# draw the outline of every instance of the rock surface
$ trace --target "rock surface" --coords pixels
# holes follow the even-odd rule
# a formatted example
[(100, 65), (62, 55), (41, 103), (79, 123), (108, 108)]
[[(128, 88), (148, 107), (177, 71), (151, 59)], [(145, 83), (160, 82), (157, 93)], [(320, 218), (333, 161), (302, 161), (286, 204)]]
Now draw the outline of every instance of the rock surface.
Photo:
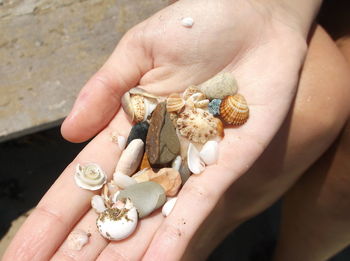
[(168, 113), (164, 102), (158, 104), (152, 115), (149, 129), (146, 140), (146, 152), (148, 156), (148, 160), (152, 167), (159, 168), (169, 166), (171, 165), (171, 163), (180, 152), (180, 145), (179, 140), (177, 136), (175, 128), (172, 123)]
[(127, 146), (132, 140), (137, 139), (141, 139), (145, 144), (146, 142), (147, 133), (149, 128), (149, 123), (145, 121), (137, 123), (133, 126), (129, 134), (127, 141)]

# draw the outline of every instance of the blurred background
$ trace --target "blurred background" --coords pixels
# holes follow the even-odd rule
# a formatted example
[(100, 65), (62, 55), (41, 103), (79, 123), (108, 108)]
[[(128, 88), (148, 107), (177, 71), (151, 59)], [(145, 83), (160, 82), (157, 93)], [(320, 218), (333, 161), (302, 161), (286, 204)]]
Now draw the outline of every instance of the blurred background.
[[(131, 27), (167, 5), (168, 0), (141, 0), (135, 1), (117, 0), (0, 0), (0, 174), (0, 258), (21, 223), (62, 171), (86, 144), (72, 144), (62, 139), (58, 127), (71, 108), (78, 92), (85, 82), (103, 63), (112, 51), (124, 33)], [(276, 204), (255, 218), (245, 223), (225, 240), (211, 255), (210, 261), (219, 260), (260, 261), (271, 260), (279, 224), (279, 201)], [(319, 18), (320, 22), (335, 35), (339, 33), (335, 29), (339, 20), (331, 19), (336, 15), (340, 17), (349, 13), (350, 9), (343, 9), (341, 14), (326, 1)], [(331, 260), (336, 261), (350, 260), (350, 249), (346, 249)]]

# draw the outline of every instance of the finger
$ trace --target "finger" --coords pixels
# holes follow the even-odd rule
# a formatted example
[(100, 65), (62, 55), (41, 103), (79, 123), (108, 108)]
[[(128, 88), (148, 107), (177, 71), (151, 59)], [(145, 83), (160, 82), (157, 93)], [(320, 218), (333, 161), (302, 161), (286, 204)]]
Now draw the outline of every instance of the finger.
[(71, 229), (90, 207), (90, 199), (94, 193), (80, 188), (75, 184), (73, 176), (75, 168), (77, 163), (93, 162), (99, 164), (109, 177), (113, 172), (121, 151), (117, 145), (111, 142), (110, 134), (113, 130), (117, 130), (122, 135), (126, 136), (130, 129), (130, 125), (126, 119), (125, 113), (119, 113), (111, 125), (93, 139), (77, 157), (64, 171), (39, 203), (34, 212), (30, 215), (13, 240), (4, 256), (4, 261), (20, 260), (25, 261), (46, 260), (52, 256), (54, 252), (61, 244)]
[(82, 142), (92, 137), (106, 126), (111, 120), (118, 110), (120, 105), (120, 99), (124, 92), (137, 84), (144, 73), (151, 68), (152, 62), (143, 45), (141, 24), (128, 32), (122, 39), (108, 60), (102, 67), (86, 84), (80, 92), (71, 112), (62, 124), (61, 131), (65, 139), (74, 142)]
[(162, 215), (158, 211), (150, 216), (146, 218), (139, 221), (138, 227), (132, 235), (126, 239), (122, 241), (114, 242), (110, 242), (98, 258), (97, 261), (109, 261), (132, 260), (141, 260), (141, 259), (150, 243), (154, 234), (164, 219)]

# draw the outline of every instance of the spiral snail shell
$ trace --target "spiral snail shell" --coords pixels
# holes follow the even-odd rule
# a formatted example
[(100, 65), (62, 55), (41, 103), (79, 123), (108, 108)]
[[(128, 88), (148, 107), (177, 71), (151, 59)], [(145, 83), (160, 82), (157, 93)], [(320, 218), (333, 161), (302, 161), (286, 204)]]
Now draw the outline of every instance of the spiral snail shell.
[(222, 101), (220, 107), (220, 115), (223, 120), (227, 123), (235, 126), (239, 126), (245, 123), (247, 120), (249, 116), (249, 109), (246, 101), (243, 95), (239, 94), (235, 94), (235, 95), (226, 96)]
[(76, 184), (80, 187), (84, 189), (91, 190), (97, 190), (101, 188), (106, 182), (107, 178), (105, 173), (101, 168), (101, 167), (94, 163), (89, 163), (83, 166), (79, 164), (77, 164), (75, 173), (74, 177)]

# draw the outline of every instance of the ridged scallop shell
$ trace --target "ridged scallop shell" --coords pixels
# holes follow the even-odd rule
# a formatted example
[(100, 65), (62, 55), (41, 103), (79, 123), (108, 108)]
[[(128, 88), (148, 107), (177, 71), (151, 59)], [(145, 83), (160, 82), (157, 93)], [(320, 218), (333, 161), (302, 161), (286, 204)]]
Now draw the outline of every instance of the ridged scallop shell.
[(79, 164), (77, 164), (75, 173), (74, 177), (76, 184), (80, 187), (84, 189), (93, 190), (97, 190), (101, 188), (106, 182), (107, 178), (105, 173), (98, 165), (93, 163), (90, 163), (83, 166)]
[(178, 131), (181, 135), (194, 142), (203, 144), (210, 139), (222, 134), (220, 133), (222, 126), (220, 126), (220, 120), (216, 118), (211, 114), (199, 108), (192, 108), (185, 111), (179, 114), (179, 117), (176, 122)]
[(220, 115), (223, 120), (227, 123), (235, 126), (239, 126), (245, 123), (247, 120), (249, 116), (249, 109), (246, 101), (243, 95), (239, 94), (236, 94), (232, 96), (228, 96), (223, 99), (221, 104), (220, 107)]
[(169, 96), (166, 101), (166, 107), (168, 112), (177, 112), (181, 110), (184, 106), (185, 104), (185, 100), (182, 98), (181, 98), (179, 94), (175, 93), (174, 93), (170, 95)]

